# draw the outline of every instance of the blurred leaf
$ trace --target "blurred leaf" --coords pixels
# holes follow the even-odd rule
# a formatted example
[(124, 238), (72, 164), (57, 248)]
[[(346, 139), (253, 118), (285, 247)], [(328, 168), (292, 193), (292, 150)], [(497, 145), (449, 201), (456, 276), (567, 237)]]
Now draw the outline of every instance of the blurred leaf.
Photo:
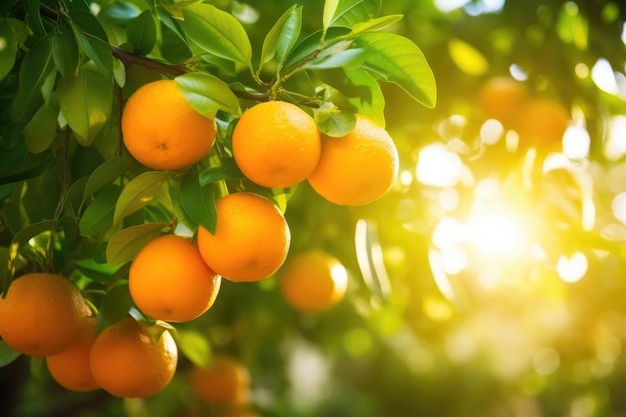
[(341, 137), (346, 135), (352, 131), (356, 123), (356, 117), (353, 113), (337, 111), (331, 111), (333, 110), (327, 112), (323, 111), (316, 113), (316, 121), (321, 132), (322, 133), (328, 136), (335, 137)]
[(18, 47), (17, 39), (13, 30), (8, 20), (3, 19), (0, 25), (0, 39), (3, 39), (4, 47), (0, 49), (0, 81), (10, 72), (14, 65), (16, 58)]
[(126, 31), (128, 41), (134, 46), (134, 53), (141, 55), (148, 55), (155, 46), (157, 37), (155, 18), (150, 10), (145, 10), (138, 16), (129, 22)]
[(206, 337), (201, 333), (195, 330), (178, 328), (177, 330), (176, 337), (177, 344), (184, 355), (195, 365), (203, 368), (208, 367), (212, 359), (212, 352), (210, 344)]
[(205, 116), (214, 119), (218, 110), (223, 110), (238, 116), (242, 113), (239, 105), (239, 101), (227, 84), (218, 78), (206, 73), (188, 73), (175, 78), (183, 93), (188, 102), (200, 113)]
[(457, 38), (451, 38), (448, 42), (448, 49), (453, 62), (455, 63), (457, 67), (467, 74), (474, 76), (484, 75), (489, 69), (489, 63), (483, 54), (471, 45)]
[(166, 182), (168, 178), (168, 174), (160, 171), (149, 171), (141, 174), (130, 181), (123, 189), (115, 206), (115, 211), (113, 219), (114, 224), (118, 224), (123, 218), (148, 205)]
[(260, 61), (260, 68), (276, 55), (279, 63), (283, 62), (296, 43), (300, 33), (302, 22), (302, 7), (294, 5), (279, 18), (267, 34), (263, 42)]
[(410, 40), (402, 36), (389, 33), (364, 33), (355, 41), (358, 46), (371, 50), (363, 67), (378, 79), (397, 84), (418, 102), (429, 108), (433, 108), (437, 100), (436, 85), (433, 73), (421, 50)]
[(111, 82), (105, 78), (90, 65), (83, 65), (75, 77), (65, 77), (59, 83), (58, 90), (60, 106), (64, 117), (74, 132), (79, 143), (84, 146), (90, 146), (97, 135), (111, 115), (113, 99), (113, 88)]
[(117, 280), (113, 286), (107, 291), (98, 307), (97, 324), (98, 332), (109, 326), (117, 322), (128, 315), (130, 310), (134, 305), (129, 289), (127, 281)]
[(71, 28), (68, 24), (65, 23), (60, 26), (53, 39), (52, 48), (52, 54), (56, 67), (61, 75), (65, 77), (76, 75), (80, 60), (78, 43)]
[(232, 15), (209, 4), (194, 4), (182, 10), (184, 18), (182, 25), (187, 35), (202, 49), (219, 57), (238, 62), (251, 69), (252, 48), (247, 33), (239, 21)]
[(199, 175), (199, 181), (201, 186), (203, 186), (220, 181), (230, 179), (240, 179), (245, 177), (236, 163), (234, 158), (222, 158), (220, 167), (210, 167), (201, 171)]
[(47, 80), (52, 79), (56, 73), (55, 67), (52, 55), (52, 36), (45, 36), (35, 43), (25, 56), (21, 64), (19, 76), (19, 85), (18, 90), (12, 105), (11, 112), (12, 119), (17, 122), (30, 120), (34, 114), (47, 99), (52, 87), (52, 83)]
[(53, 161), (53, 155), (49, 151), (37, 154), (29, 154), (24, 158), (17, 161), (11, 166), (0, 169), (0, 184), (6, 184), (23, 180), (39, 176), (42, 173), (48, 168)]
[(104, 7), (101, 12), (101, 13), (105, 14), (108, 18), (120, 24), (126, 24), (130, 21), (136, 18), (142, 12), (137, 5), (127, 1), (116, 1), (111, 3), (108, 7)]
[(331, 26), (341, 26), (351, 28), (360, 23), (378, 17), (381, 6), (381, 0), (326, 0), (323, 15), (323, 26), (325, 29)]
[(72, 27), (77, 40), (85, 54), (96, 64), (97, 68), (101, 70), (105, 76), (111, 77), (113, 70), (113, 59), (112, 50), (109, 44), (108, 38), (104, 29), (96, 17), (92, 15), (89, 11), (78, 9), (71, 9)]
[(557, 23), (557, 32), (562, 41), (567, 44), (574, 44), (579, 50), (584, 50), (588, 47), (589, 29), (589, 24), (585, 15), (577, 11), (574, 13), (571, 9), (571, 5), (567, 3), (563, 3), (560, 10)]
[(120, 195), (120, 187), (116, 185), (111, 184), (102, 189), (95, 197), (92, 202), (88, 205), (79, 222), (79, 227), (81, 235), (86, 236), (91, 236), (105, 230), (113, 224), (114, 214), (117, 199)]
[(43, 104), (24, 128), (24, 136), (27, 147), (30, 153), (35, 154), (47, 151), (56, 136), (57, 130), (57, 120), (59, 112), (58, 104), (51, 101)]
[(215, 233), (217, 218), (215, 203), (215, 197), (212, 185), (200, 186), (199, 173), (197, 169), (193, 169), (184, 176), (181, 183), (180, 192), (181, 205), (188, 216), (195, 222), (201, 225), (212, 233)]
[(137, 165), (132, 158), (126, 157), (116, 157), (108, 160), (96, 168), (94, 170), (90, 176), (84, 191), (83, 201), (84, 201), (98, 191), (116, 179), (122, 174), (130, 172)]
[(139, 252), (146, 244), (160, 235), (167, 224), (159, 223), (147, 223), (122, 229), (113, 235), (109, 240), (106, 249), (106, 258), (108, 264), (121, 264), (133, 260)]
[(2, 340), (0, 340), (0, 368), (8, 365), (18, 358), (21, 354), (20, 352), (10, 347)]
[(45, 232), (52, 230), (55, 224), (55, 220), (45, 220), (40, 222), (29, 225), (20, 230), (14, 235), (9, 247), (9, 252), (8, 269), (11, 276), (15, 273), (15, 262), (21, 249), (28, 244), (31, 239)]

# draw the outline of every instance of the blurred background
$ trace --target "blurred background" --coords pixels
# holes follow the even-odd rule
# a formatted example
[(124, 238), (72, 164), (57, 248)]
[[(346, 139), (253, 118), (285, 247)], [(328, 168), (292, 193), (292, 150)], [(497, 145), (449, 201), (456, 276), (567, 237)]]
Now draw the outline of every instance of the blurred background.
[[(435, 109), (425, 109), (394, 85), (383, 85), (388, 129), (400, 150), (400, 175), (392, 190), (374, 204), (346, 209), (323, 201), (304, 183), (289, 201), (286, 216), (292, 231), (292, 253), (317, 247), (337, 257), (348, 269), (348, 292), (340, 305), (321, 313), (295, 313), (280, 296), (277, 276), (257, 284), (239, 285), (225, 281), (214, 307), (200, 319), (177, 327), (207, 336), (209, 351), (237, 356), (250, 372), (252, 409), (261, 416), (318, 417), (626, 416), (626, 183), (626, 7), (618, 0), (507, 0), (384, 0), (382, 14), (404, 14), (404, 18), (389, 29), (410, 38), (422, 49), (436, 76), (439, 100)], [(42, 361), (23, 358), (0, 370), (3, 407), (12, 416), (212, 416), (214, 410), (198, 401), (188, 383), (189, 362), (183, 355), (176, 378), (161, 394), (143, 401), (115, 399), (102, 392), (82, 394), (65, 391), (51, 380)], [(267, 30), (294, 1), (238, 2), (223, 0), (214, 3), (242, 18), (257, 51)], [(304, 33), (319, 29), (323, 1), (304, 0)], [(553, 107), (518, 108), (513, 116), (502, 111), (520, 90), (527, 100), (553, 103)], [(496, 88), (493, 79), (508, 80)]]

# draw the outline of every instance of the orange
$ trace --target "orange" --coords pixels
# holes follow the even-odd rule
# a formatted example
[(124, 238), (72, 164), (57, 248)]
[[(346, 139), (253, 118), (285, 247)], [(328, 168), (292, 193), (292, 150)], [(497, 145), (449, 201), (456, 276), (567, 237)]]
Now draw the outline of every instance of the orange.
[(485, 82), (478, 91), (478, 104), (488, 117), (499, 120), (505, 127), (510, 128), (513, 124), (520, 109), (528, 98), (528, 93), (524, 84), (509, 77), (505, 76), (499, 76), (491, 79)]
[(363, 205), (371, 202), (383, 196), (390, 188), (397, 176), (399, 167), (399, 158), (397, 149), (391, 137), (386, 130), (364, 116), (357, 115), (356, 125), (352, 131), (343, 137), (329, 137), (322, 134), (322, 152), (318, 165), (308, 180), (310, 184), (317, 193), (329, 201), (339, 205)]
[(329, 309), (338, 303), (343, 297), (346, 291), (347, 283), (347, 272), (343, 265), (334, 257), (319, 250), (311, 250), (295, 256), (287, 262), (283, 270), (280, 286), (283, 297), (290, 306), (297, 310), (314, 312)]
[(270, 188), (291, 187), (306, 179), (314, 170), (320, 157), (321, 145), (320, 135), (315, 121), (311, 116), (294, 104), (280, 101), (271, 101), (255, 105), (243, 113), (233, 132), (232, 139), (233, 155), (238, 166), (246, 177), (255, 183)]
[(553, 148), (558, 147), (562, 144), (562, 139), (570, 121), (570, 116), (563, 106), (559, 103), (553, 100), (545, 98), (539, 98), (528, 101), (521, 109), (516, 124), (516, 129), (519, 135), (520, 146), (531, 146), (536, 148), (549, 150)]
[(168, 385), (174, 375), (176, 369), (178, 356), (176, 344), (169, 331), (157, 326), (148, 328), (132, 318), (128, 317), (104, 329), (97, 337), (91, 349), (90, 358), (90, 367), (95, 381), (105, 390), (111, 394), (118, 397), (140, 398), (154, 395)]
[(236, 282), (245, 281), (249, 282), (262, 280), (270, 276), (284, 263), (290, 244), (290, 230), (282, 213), (274, 204), (264, 197), (248, 192), (238, 192), (219, 198), (216, 203), (217, 221), (215, 235), (200, 225), (198, 229), (198, 247), (203, 258), (210, 268), (223, 277)]
[(79, 336), (81, 319), (92, 314), (78, 288), (71, 281), (60, 275), (45, 273), (31, 273), (20, 277), (12, 282), (4, 299), (0, 299), (0, 335), (7, 345), (24, 354), (34, 356), (47, 356), (59, 353), (68, 348)]
[(191, 320), (196, 318), (208, 310), (213, 304), (219, 291), (221, 279), (204, 261), (197, 247), (189, 238), (173, 235), (165, 235), (152, 240), (141, 250), (132, 263), (129, 274), (129, 287), (132, 298), (139, 309), (147, 315), (155, 319), (173, 322), (182, 322)]
[(157, 80), (143, 85), (130, 96), (124, 108), (121, 123), (124, 144), (133, 157), (146, 166), (158, 170), (179, 170), (198, 162), (210, 152), (215, 141), (216, 131), (215, 121), (200, 114), (188, 103), (175, 80)]
[(54, 380), (62, 386), (67, 389), (75, 391), (91, 391), (99, 388), (98, 384), (94, 381), (89, 364), (89, 359), (91, 347), (96, 337), (96, 318), (92, 316), (86, 318), (81, 321), (81, 330), (78, 338), (69, 348), (58, 354), (46, 357), (46, 363), (49, 371)]
[(191, 384), (193, 389), (200, 399), (209, 404), (245, 404), (248, 400), (250, 378), (247, 368), (237, 360), (229, 356), (219, 355), (214, 357), (208, 368), (194, 367), (191, 372)]

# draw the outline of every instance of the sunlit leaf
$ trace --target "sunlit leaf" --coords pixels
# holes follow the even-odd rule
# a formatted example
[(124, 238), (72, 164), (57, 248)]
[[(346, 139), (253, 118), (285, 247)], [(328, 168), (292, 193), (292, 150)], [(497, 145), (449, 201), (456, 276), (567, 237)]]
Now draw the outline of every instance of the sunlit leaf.
[(34, 223), (23, 228), (14, 235), (9, 247), (9, 252), (8, 269), (11, 276), (15, 273), (15, 262), (21, 249), (33, 238), (43, 233), (51, 230), (55, 224), (55, 220), (45, 220), (40, 222)]
[(288, 54), (296, 44), (301, 29), (302, 19), (302, 7), (294, 5), (285, 12), (276, 22), (267, 34), (263, 42), (260, 61), (260, 67), (271, 60), (276, 55), (280, 64), (282, 63)]
[(155, 18), (150, 10), (146, 10), (129, 22), (126, 31), (128, 41), (133, 45), (135, 54), (146, 55), (150, 53), (156, 44), (157, 34)]
[(30, 120), (33, 115), (40, 107), (48, 97), (52, 87), (48, 80), (56, 74), (56, 71), (52, 55), (52, 37), (46, 36), (33, 45), (24, 58), (20, 67), (19, 82), (19, 87), (11, 109), (11, 113), (13, 120), (17, 122)]
[(206, 367), (210, 364), (212, 357), (212, 353), (211, 346), (206, 336), (199, 332), (194, 330), (178, 328), (177, 331), (176, 341), (182, 353), (195, 365), (201, 367)]
[(90, 146), (93, 140), (109, 118), (111, 113), (113, 98), (113, 90), (111, 82), (105, 78), (90, 65), (83, 65), (75, 77), (65, 77), (59, 82), (58, 91), (61, 111), (65, 119), (74, 132), (79, 143), (85, 146)]
[(214, 118), (218, 110), (222, 110), (235, 115), (241, 114), (241, 110), (239, 105), (239, 101), (227, 84), (218, 78), (207, 73), (188, 73), (175, 78), (183, 93), (188, 102), (200, 113), (210, 118)]
[(123, 189), (115, 206), (114, 219), (113, 217), (114, 224), (118, 224), (123, 218), (149, 204), (167, 181), (168, 177), (167, 173), (159, 171), (149, 171), (141, 174), (130, 181)]
[(122, 229), (113, 235), (109, 240), (106, 249), (106, 258), (108, 264), (121, 264), (133, 260), (142, 248), (149, 242), (160, 235), (162, 231), (167, 225), (162, 223), (147, 223)]
[(356, 123), (356, 118), (353, 113), (337, 111), (330, 111), (328, 112), (320, 112), (316, 113), (316, 121), (319, 128), (322, 133), (328, 136), (335, 137), (342, 137), (349, 133), (354, 127)]
[(36, 154), (47, 150), (54, 140), (57, 130), (57, 119), (59, 112), (58, 104), (49, 101), (43, 104), (24, 128), (24, 136), (26, 144), (30, 153)]
[(201, 225), (212, 233), (215, 233), (217, 218), (215, 203), (215, 197), (212, 185), (202, 186), (200, 184), (198, 170), (192, 170), (184, 176), (181, 183), (180, 192), (180, 196), (182, 207), (188, 216), (195, 222)]
[(116, 185), (109, 185), (96, 194), (95, 197), (87, 207), (80, 220), (79, 225), (80, 233), (85, 236), (91, 236), (103, 231), (113, 225), (114, 212), (117, 200), (120, 195), (120, 187)]
[(209, 4), (195, 4), (183, 9), (184, 20), (182, 24), (188, 36), (202, 49), (219, 57), (238, 62), (251, 69), (252, 48), (247, 33), (239, 21), (232, 15)]
[(451, 58), (458, 68), (470, 75), (476, 76), (484, 74), (489, 70), (489, 63), (482, 53), (471, 45), (457, 38), (451, 38), (448, 43), (448, 47)]
[(327, 1), (324, 9), (323, 20), (324, 28), (331, 26), (340, 26), (352, 28), (359, 23), (378, 17), (381, 6), (381, 0), (338, 0), (334, 1)]
[(4, 45), (0, 49), (0, 81), (10, 72), (14, 65), (17, 53), (18, 47), (17, 39), (13, 30), (8, 20), (4, 19), (0, 24), (0, 44)]
[(308, 62), (302, 67), (306, 69), (323, 69), (338, 68), (355, 69), (362, 65), (366, 60), (370, 50), (357, 48), (359, 49), (348, 49), (322, 56)]
[(404, 15), (398, 14), (384, 16), (363, 22), (355, 24), (352, 28), (351, 33), (345, 37), (352, 37), (360, 35), (361, 33), (379, 31), (386, 28), (402, 19)]
[(356, 39), (355, 43), (362, 48), (369, 48), (370, 52), (363, 67), (380, 80), (395, 83), (408, 93), (414, 99), (428, 108), (434, 107), (436, 102), (436, 85), (433, 73), (421, 50), (411, 40), (399, 35), (388, 33), (364, 33)]
[(583, 50), (587, 49), (589, 34), (589, 24), (587, 18), (584, 14), (578, 12), (574, 13), (568, 10), (571, 6), (566, 3), (564, 3), (559, 14), (557, 24), (557, 32), (562, 41), (566, 43), (575, 45), (578, 49)]
[[(322, 31), (319, 30), (304, 38), (294, 47), (285, 60), (284, 65), (285, 68), (290, 68), (300, 63), (312, 55), (319, 52), (318, 49), (321, 44)], [(340, 38), (350, 32), (348, 28), (340, 27), (330, 27), (326, 34), (326, 48), (329, 48), (333, 45), (341, 40)], [(345, 43), (345, 48), (349, 47), (350, 43)]]

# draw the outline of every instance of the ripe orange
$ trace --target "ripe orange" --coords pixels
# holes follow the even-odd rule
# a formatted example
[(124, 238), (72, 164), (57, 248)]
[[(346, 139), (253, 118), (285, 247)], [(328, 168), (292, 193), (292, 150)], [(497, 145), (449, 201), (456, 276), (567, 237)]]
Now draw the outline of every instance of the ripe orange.
[(81, 319), (92, 314), (78, 288), (71, 281), (60, 275), (45, 273), (31, 273), (20, 277), (11, 283), (5, 298), (0, 300), (0, 335), (7, 345), (24, 354), (34, 356), (47, 356), (59, 353), (67, 349), (79, 336)]
[(156, 326), (149, 328), (131, 318), (127, 317), (103, 330), (97, 337), (92, 347), (90, 355), (90, 366), (94, 379), (104, 390), (117, 397), (139, 398), (151, 396), (162, 390), (171, 380), (176, 370), (178, 355), (176, 344), (169, 331)]
[(290, 231), (284, 216), (274, 204), (264, 197), (248, 192), (238, 192), (219, 198), (216, 203), (217, 220), (216, 233), (212, 234), (201, 225), (198, 229), (198, 247), (203, 258), (210, 268), (223, 277), (232, 281), (259, 281), (272, 275), (284, 262), (290, 245)]
[(89, 359), (91, 347), (96, 337), (96, 318), (92, 316), (86, 318), (81, 321), (81, 330), (77, 339), (69, 348), (58, 354), (46, 357), (46, 363), (49, 371), (54, 380), (62, 386), (67, 389), (75, 391), (91, 391), (99, 388), (98, 384), (94, 381), (89, 364)]
[(322, 135), (322, 153), (317, 167), (308, 179), (309, 183), (317, 193), (329, 201), (339, 205), (363, 205), (371, 202), (379, 198), (387, 192), (397, 177), (399, 166), (399, 158), (397, 149), (391, 137), (386, 130), (364, 116), (358, 115), (354, 129), (345, 136), (336, 138)]
[(124, 144), (133, 157), (146, 166), (158, 170), (178, 170), (189, 166), (199, 161), (209, 153), (213, 146), (216, 134), (215, 121), (200, 114), (188, 103), (175, 80), (160, 80), (145, 84), (135, 91), (127, 101), (122, 115), (121, 124)]
[(228, 356), (219, 355), (214, 357), (208, 368), (194, 367), (191, 372), (191, 384), (198, 397), (208, 404), (245, 404), (248, 400), (250, 378), (247, 368), (236, 359)]
[(320, 250), (311, 250), (295, 256), (285, 264), (280, 282), (282, 294), (287, 303), (296, 310), (316, 312), (328, 309), (337, 304), (344, 296), (347, 286), (347, 272), (343, 265), (334, 257)]
[(528, 93), (524, 84), (512, 78), (505, 76), (499, 76), (491, 79), (485, 82), (481, 87), (478, 93), (478, 104), (488, 117), (498, 119), (505, 127), (509, 128), (513, 125), (519, 111), (528, 98)]
[(129, 274), (129, 289), (134, 302), (141, 311), (152, 318), (165, 321), (178, 322), (188, 321), (196, 318), (208, 310), (213, 304), (218, 294), (222, 278), (214, 272), (210, 268), (204, 261), (196, 245), (189, 239), (174, 235), (165, 235), (152, 240), (141, 250), (132, 263)]
[(522, 146), (530, 146), (547, 150), (558, 147), (562, 144), (562, 139), (570, 121), (570, 116), (563, 106), (559, 103), (550, 99), (544, 98), (538, 98), (529, 101), (521, 108), (516, 123), (516, 129), (519, 135), (519, 141)]
[(238, 166), (246, 177), (257, 184), (272, 188), (290, 187), (306, 179), (314, 170), (320, 157), (321, 145), (320, 135), (315, 121), (311, 116), (294, 104), (280, 101), (271, 101), (255, 105), (243, 113), (233, 132), (232, 141), (233, 155)]

